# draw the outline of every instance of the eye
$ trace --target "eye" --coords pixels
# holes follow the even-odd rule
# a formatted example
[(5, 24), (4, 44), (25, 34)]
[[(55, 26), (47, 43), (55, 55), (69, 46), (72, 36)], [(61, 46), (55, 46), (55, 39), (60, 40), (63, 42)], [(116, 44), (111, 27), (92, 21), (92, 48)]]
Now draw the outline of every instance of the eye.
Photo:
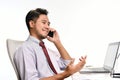
[(41, 22), (44, 24), (46, 24), (46, 22)]
[(50, 22), (48, 22), (48, 26), (50, 26)]

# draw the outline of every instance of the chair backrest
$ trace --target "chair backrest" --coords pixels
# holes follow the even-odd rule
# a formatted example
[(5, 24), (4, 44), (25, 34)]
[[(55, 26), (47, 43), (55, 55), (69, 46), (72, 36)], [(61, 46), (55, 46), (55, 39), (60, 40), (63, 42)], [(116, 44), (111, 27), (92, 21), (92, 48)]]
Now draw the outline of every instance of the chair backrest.
[(20, 80), (20, 78), (15, 65), (13, 59), (15, 51), (24, 41), (13, 40), (11, 39), (7, 39), (6, 41), (8, 54), (13, 67), (16, 74), (18, 80)]

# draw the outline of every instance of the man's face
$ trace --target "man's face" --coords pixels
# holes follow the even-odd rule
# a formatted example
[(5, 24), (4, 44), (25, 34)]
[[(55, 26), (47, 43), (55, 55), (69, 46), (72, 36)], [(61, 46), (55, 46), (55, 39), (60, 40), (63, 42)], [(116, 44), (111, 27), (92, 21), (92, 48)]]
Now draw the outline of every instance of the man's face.
[(34, 22), (33, 28), (31, 30), (32, 35), (37, 38), (39, 39), (43, 39), (47, 37), (50, 27), (49, 25), (50, 25), (49, 19), (48, 19), (47, 15), (40, 15), (38, 19), (37, 18), (36, 22)]

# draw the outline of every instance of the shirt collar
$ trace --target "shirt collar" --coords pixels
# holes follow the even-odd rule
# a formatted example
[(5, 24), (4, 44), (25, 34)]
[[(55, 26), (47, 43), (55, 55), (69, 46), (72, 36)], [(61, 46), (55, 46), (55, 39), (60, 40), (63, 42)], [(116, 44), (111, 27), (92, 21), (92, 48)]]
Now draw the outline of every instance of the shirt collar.
[(33, 36), (29, 36), (28, 39), (29, 40), (38, 44), (40, 43), (40, 40), (36, 38)]

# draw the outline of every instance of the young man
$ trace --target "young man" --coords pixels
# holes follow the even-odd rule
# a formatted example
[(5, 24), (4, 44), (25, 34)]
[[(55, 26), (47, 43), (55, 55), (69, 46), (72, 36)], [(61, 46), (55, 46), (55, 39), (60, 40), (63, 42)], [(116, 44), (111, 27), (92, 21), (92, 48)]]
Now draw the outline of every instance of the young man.
[[(27, 15), (26, 16), (26, 22), (30, 35), (26, 41), (16, 50), (14, 58), (14, 61), (20, 76), (21, 80), (62, 80), (78, 71), (84, 66), (86, 61), (86, 57), (81, 57), (79, 63), (75, 65), (73, 65), (74, 60), (73, 60), (63, 46), (61, 42), (58, 34), (56, 30), (52, 28), (50, 28), (50, 22), (47, 16), (48, 13), (46, 9), (37, 8), (37, 9), (29, 11)], [(60, 55), (60, 57), (56, 56), (58, 54), (48, 49), (47, 50), (49, 56), (52, 64), (54, 68), (55, 69), (54, 70), (51, 68), (51, 64), (49, 64), (49, 62), (45, 54), (44, 53), (43, 47), (42, 47), (40, 42), (43, 42), (43, 38), (44, 39), (47, 38), (49, 42), (50, 41), (53, 42), (53, 43), (56, 47), (57, 48)], [(53, 37), (48, 36), (49, 31), (51, 31), (54, 33), (53, 36)], [(60, 72), (62, 71), (59, 69), (64, 69), (64, 71)], [(45, 44), (44, 42), (43, 46)], [(54, 71), (55, 70), (56, 70), (56, 72)]]

